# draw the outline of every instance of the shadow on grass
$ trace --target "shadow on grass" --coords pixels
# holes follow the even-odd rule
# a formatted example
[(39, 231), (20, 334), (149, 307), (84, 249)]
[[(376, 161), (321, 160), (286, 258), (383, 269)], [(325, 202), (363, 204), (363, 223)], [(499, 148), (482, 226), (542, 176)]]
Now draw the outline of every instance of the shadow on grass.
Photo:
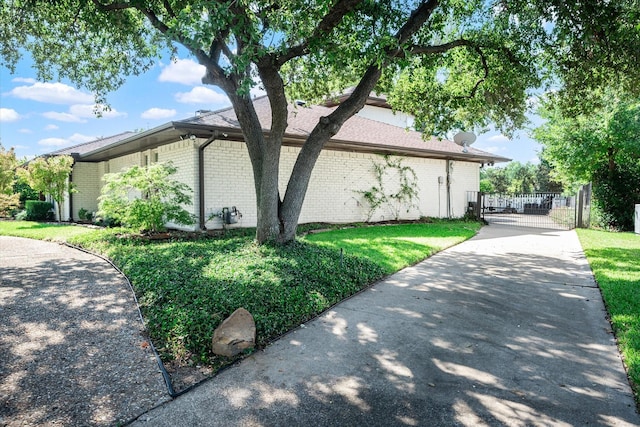
[(276, 337), (315, 316), (348, 296), (357, 292), (385, 274), (381, 267), (363, 258), (342, 255), (337, 251), (302, 242), (298, 242), (283, 246), (256, 246), (250, 238), (202, 239), (193, 241), (158, 243), (122, 241), (113, 240), (107, 255), (122, 269), (134, 285), (150, 334), (165, 359), (174, 358), (183, 363), (192, 360), (217, 367), (229, 361), (210, 354), (210, 339), (216, 327), (237, 308), (243, 307), (254, 315), (257, 331), (257, 344), (261, 347)]

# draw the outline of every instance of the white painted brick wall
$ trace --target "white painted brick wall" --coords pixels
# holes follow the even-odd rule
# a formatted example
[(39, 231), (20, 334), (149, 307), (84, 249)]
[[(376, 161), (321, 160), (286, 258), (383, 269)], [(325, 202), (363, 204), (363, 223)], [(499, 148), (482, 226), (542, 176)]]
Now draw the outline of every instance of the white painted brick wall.
[(479, 175), (480, 165), (476, 163), (463, 162), (454, 160), (453, 165), (451, 190), (452, 217), (462, 217), (466, 213), (467, 205), (467, 191), (479, 191)]
[[(368, 207), (357, 190), (366, 190), (376, 183), (372, 170), (372, 162), (383, 162), (382, 157), (377, 155), (324, 150), (320, 156), (314, 168), (300, 218), (300, 223), (315, 222), (326, 222), (343, 223), (365, 221)], [(224, 141), (215, 141), (205, 151), (205, 211), (207, 216), (228, 207), (236, 206), (244, 215), (237, 226), (249, 227), (257, 225), (256, 204), (252, 170), (247, 150), (243, 143)], [(406, 157), (401, 164), (413, 168), (418, 178), (419, 195), (418, 206), (409, 211), (401, 210), (400, 219), (416, 219), (422, 216), (447, 217), (446, 176), (446, 160), (441, 160)], [(479, 190), (479, 164), (455, 161), (452, 173), (452, 211), (454, 216), (463, 216), (466, 209), (466, 191)], [(281, 156), (279, 184), (282, 197), (299, 149), (292, 147), (283, 147)], [(385, 209), (378, 209), (370, 220), (379, 221), (392, 219), (392, 214)], [(206, 223), (207, 228), (219, 228), (223, 224), (218, 218)], [(393, 182), (386, 182), (387, 188), (393, 188)], [(443, 176), (443, 184), (438, 183), (438, 176)]]
[(98, 207), (98, 199), (102, 185), (102, 176), (99, 172), (100, 165), (97, 163), (88, 163), (78, 162), (74, 165), (73, 172), (73, 180), (77, 190), (73, 195), (73, 220), (79, 220), (78, 211), (83, 208), (91, 212), (97, 211)]
[[(372, 169), (373, 162), (379, 163), (384, 160), (379, 155), (324, 150), (320, 156), (314, 169), (300, 217), (300, 223), (315, 222), (343, 223), (364, 221), (369, 210), (358, 190), (366, 190), (376, 183)], [(257, 221), (255, 190), (251, 165), (245, 143), (231, 141), (215, 141), (205, 149), (205, 195), (205, 216), (220, 212), (223, 208), (235, 206), (243, 213), (237, 225), (241, 227), (255, 226)], [(414, 169), (418, 177), (419, 196), (418, 207), (409, 211), (401, 210), (400, 219), (416, 219), (422, 216), (447, 217), (446, 170), (446, 160), (405, 157), (401, 163)], [(86, 164), (78, 163), (75, 181), (82, 186), (82, 191), (74, 199), (74, 210), (96, 208), (104, 173), (118, 171), (141, 163), (146, 153), (152, 160), (154, 151), (129, 155), (98, 164)], [(198, 201), (198, 144), (203, 141), (180, 141), (157, 148), (159, 162), (172, 161), (179, 171), (172, 177), (189, 186), (193, 191), (193, 205), (184, 207), (195, 215), (199, 212)], [(452, 213), (454, 217), (464, 216), (467, 204), (466, 192), (479, 190), (479, 164), (454, 161), (451, 176), (451, 195)], [(282, 147), (279, 182), (282, 197), (299, 149), (292, 147)], [(372, 217), (372, 222), (393, 219), (392, 213), (385, 209), (379, 208)], [(206, 222), (207, 228), (222, 228), (222, 220), (215, 218)], [(384, 184), (389, 188), (393, 188), (393, 178)], [(197, 225), (178, 228), (195, 229)], [(443, 183), (438, 183), (438, 177), (442, 177)]]
[[(197, 214), (198, 210), (198, 174), (197, 170), (198, 166), (198, 150), (196, 144), (190, 140), (185, 140), (162, 146), (157, 148), (158, 162), (172, 162), (177, 169), (176, 173), (170, 178), (185, 184), (192, 190), (191, 194), (193, 203), (189, 205), (182, 206), (192, 214)], [(168, 227), (186, 230), (195, 230), (198, 223), (188, 226), (168, 223)], [(151, 152), (149, 158), (153, 160), (153, 152)]]

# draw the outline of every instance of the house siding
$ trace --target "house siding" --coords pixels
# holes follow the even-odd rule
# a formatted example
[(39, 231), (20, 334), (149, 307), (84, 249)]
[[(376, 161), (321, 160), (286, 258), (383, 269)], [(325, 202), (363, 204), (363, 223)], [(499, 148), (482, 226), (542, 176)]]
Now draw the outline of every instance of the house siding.
[[(367, 220), (369, 208), (359, 191), (370, 189), (375, 183), (372, 165), (384, 160), (380, 155), (325, 150), (320, 155), (314, 168), (300, 216), (299, 223), (318, 222), (349, 223)], [(251, 165), (245, 144), (231, 141), (216, 141), (205, 149), (205, 213), (207, 217), (220, 211), (225, 207), (235, 206), (244, 214), (236, 226), (253, 227), (257, 222), (255, 193)], [(399, 210), (400, 219), (416, 219), (422, 216), (447, 217), (446, 171), (447, 160), (402, 157), (402, 165), (411, 167), (417, 174), (419, 195), (416, 208)], [(479, 190), (479, 165), (472, 162), (453, 162), (451, 170), (451, 215), (455, 217), (463, 216), (466, 209), (466, 192)], [(292, 147), (282, 147), (279, 182), (281, 197), (286, 190), (286, 185), (294, 165), (299, 149)], [(371, 217), (371, 221), (381, 221), (395, 219), (395, 215), (388, 209), (378, 208)], [(385, 187), (392, 191), (398, 180), (389, 174), (384, 183)], [(215, 218), (205, 224), (207, 228), (222, 228), (222, 220)], [(443, 176), (443, 184), (438, 183), (439, 176)]]
[(399, 112), (395, 112), (389, 109), (366, 105), (357, 113), (358, 116), (369, 119), (389, 124), (403, 128), (412, 128), (414, 124), (414, 120), (413, 117), (405, 113)]
[[(155, 162), (156, 156), (158, 162), (166, 162), (171, 161), (178, 169), (173, 178), (187, 185), (193, 190), (194, 205), (184, 207), (194, 215), (197, 211), (197, 148), (193, 141), (181, 141), (162, 146), (155, 150), (148, 150), (115, 158), (105, 162), (95, 163), (79, 162), (74, 165), (73, 174), (73, 179), (76, 186), (77, 192), (73, 194), (73, 220), (79, 219), (78, 212), (81, 208), (94, 212), (98, 210), (98, 200), (104, 183), (103, 179), (105, 174), (121, 172), (126, 169), (138, 165), (144, 165)], [(174, 224), (167, 224), (173, 228), (180, 228), (193, 231), (194, 226), (181, 226)], [(66, 202), (63, 217), (68, 214), (69, 206)], [(129, 197), (137, 197), (137, 194), (131, 193)]]
[(74, 220), (79, 219), (78, 212), (81, 209), (86, 209), (87, 211), (94, 212), (98, 210), (98, 199), (100, 192), (102, 178), (102, 174), (100, 173), (101, 165), (97, 163), (85, 163), (79, 162), (74, 165), (73, 172), (73, 181), (76, 188), (77, 192), (73, 194), (73, 210), (72, 214)]
[[(198, 152), (197, 143), (190, 140), (185, 140), (166, 145), (159, 147), (155, 150), (150, 150), (147, 154), (149, 159), (153, 159), (156, 152), (157, 154), (157, 162), (171, 162), (177, 168), (177, 172), (170, 178), (185, 184), (192, 190), (192, 205), (184, 205), (183, 208), (194, 215), (198, 212)], [(187, 230), (195, 230), (196, 225), (181, 225), (168, 223), (167, 226), (173, 228)]]

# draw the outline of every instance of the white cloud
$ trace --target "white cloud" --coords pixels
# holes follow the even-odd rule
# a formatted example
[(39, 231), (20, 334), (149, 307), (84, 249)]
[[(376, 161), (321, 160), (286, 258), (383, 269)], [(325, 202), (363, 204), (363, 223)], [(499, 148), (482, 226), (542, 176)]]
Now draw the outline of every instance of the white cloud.
[(43, 113), (43, 116), (49, 119), (66, 122), (79, 123), (86, 123), (88, 119), (94, 119), (99, 117), (95, 113), (96, 111), (100, 111), (102, 115), (101, 117), (107, 119), (121, 117), (126, 117), (126, 113), (121, 113), (114, 109), (108, 110), (103, 105), (87, 104), (74, 104), (69, 107), (69, 112), (47, 112)]
[(62, 83), (44, 83), (36, 82), (29, 86), (19, 86), (11, 90), (9, 94), (18, 98), (31, 100), (45, 103), (60, 104), (84, 104), (91, 103), (95, 98), (91, 95), (80, 91), (72, 87)]
[(53, 124), (48, 124), (50, 125), (45, 126), (44, 130), (50, 131), (52, 130), (56, 130), (60, 128), (58, 126)]
[(101, 112), (101, 118), (108, 118), (126, 117), (126, 113), (122, 113), (113, 108), (109, 110), (104, 106), (99, 104), (78, 104), (74, 105), (71, 105), (69, 109), (70, 114), (83, 118), (98, 118), (96, 112)]
[(214, 91), (205, 87), (199, 86), (194, 88), (189, 92), (184, 93), (182, 92), (176, 93), (175, 98), (179, 103), (198, 104), (229, 104), (229, 100), (227, 96)]
[(39, 140), (38, 143), (39, 145), (47, 147), (63, 147), (71, 145), (75, 145), (91, 141), (98, 139), (94, 136), (90, 136), (77, 133), (75, 133), (67, 138), (47, 138)]
[(61, 138), (46, 138), (38, 141), (38, 144), (43, 146), (52, 147), (62, 147), (68, 145), (69, 145), (69, 141), (67, 139)]
[(30, 78), (18, 77), (16, 77), (12, 79), (12, 82), (27, 83), (31, 84), (36, 83), (36, 79)]
[(69, 137), (68, 140), (73, 143), (75, 144), (79, 144), (87, 142), (96, 140), (97, 138), (94, 136), (90, 136), (84, 135), (77, 133), (75, 133)]
[(177, 113), (175, 109), (169, 109), (155, 108), (156, 107), (148, 109), (141, 114), (141, 118), (146, 119), (165, 119), (170, 118), (176, 115)]
[(158, 81), (163, 82), (170, 82), (179, 83), (187, 85), (194, 85), (201, 84), (206, 68), (192, 60), (188, 59), (179, 59), (176, 61), (171, 63), (163, 68), (161, 73), (158, 78)]
[(499, 135), (490, 136), (492, 137), (487, 138), (487, 142), (488, 141), (496, 143), (505, 143), (510, 142), (510, 139), (507, 137), (501, 134), (497, 134)]
[(0, 122), (13, 122), (19, 120), (21, 117), (15, 110), (6, 108), (0, 108)]
[(491, 147), (486, 147), (482, 148), (482, 150), (494, 154), (504, 150), (504, 148), (503, 147), (493, 146), (489, 146)]
[(87, 121), (75, 115), (68, 113), (55, 112), (51, 111), (52, 112), (47, 112), (43, 113), (43, 116), (49, 119), (58, 121), (76, 123), (85, 123)]
[(19, 133), (26, 134), (30, 134), (34, 132), (30, 129), (26, 128), (22, 128), (18, 130)]

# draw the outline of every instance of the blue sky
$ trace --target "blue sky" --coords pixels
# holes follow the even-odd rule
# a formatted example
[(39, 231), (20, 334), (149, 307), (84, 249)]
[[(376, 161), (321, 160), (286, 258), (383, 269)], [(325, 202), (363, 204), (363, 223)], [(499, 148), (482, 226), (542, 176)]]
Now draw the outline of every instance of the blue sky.
[[(202, 85), (200, 81), (204, 68), (192, 60), (185, 57), (172, 62), (168, 59), (158, 62), (155, 67), (142, 76), (130, 77), (124, 86), (107, 97), (112, 111), (105, 111), (100, 118), (96, 117), (93, 95), (66, 82), (39, 82), (35, 80), (35, 73), (28, 57), (21, 61), (13, 76), (5, 67), (0, 67), (0, 141), (5, 148), (15, 147), (18, 157), (32, 157), (70, 146), (131, 130), (149, 129), (172, 120), (183, 119), (194, 115), (200, 109), (216, 110), (230, 105), (226, 96), (215, 87)], [(520, 131), (510, 140), (495, 130), (479, 135), (473, 147), (522, 162), (537, 161), (538, 144), (529, 137), (527, 131)]]

